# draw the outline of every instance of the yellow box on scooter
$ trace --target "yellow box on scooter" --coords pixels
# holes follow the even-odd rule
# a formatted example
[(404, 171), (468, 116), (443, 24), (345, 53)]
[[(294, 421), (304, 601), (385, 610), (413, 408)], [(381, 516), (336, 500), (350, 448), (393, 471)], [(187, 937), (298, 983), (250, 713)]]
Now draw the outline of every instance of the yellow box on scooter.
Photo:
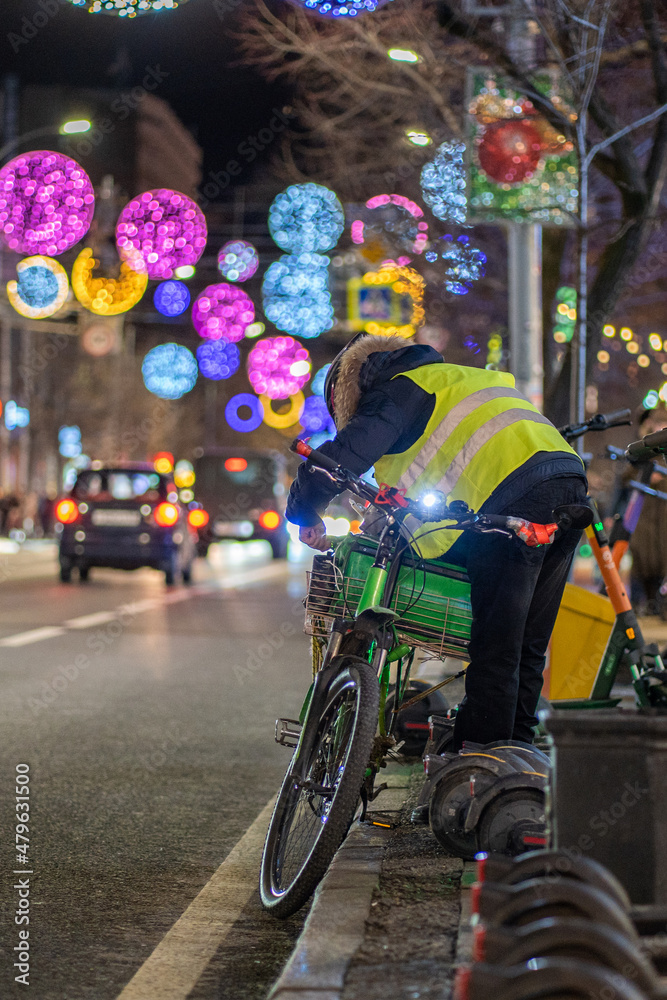
[(590, 699), (604, 652), (615, 621), (615, 614), (608, 598), (578, 586), (567, 583), (550, 644), (548, 664), (544, 680), (543, 695), (551, 701), (582, 699)]

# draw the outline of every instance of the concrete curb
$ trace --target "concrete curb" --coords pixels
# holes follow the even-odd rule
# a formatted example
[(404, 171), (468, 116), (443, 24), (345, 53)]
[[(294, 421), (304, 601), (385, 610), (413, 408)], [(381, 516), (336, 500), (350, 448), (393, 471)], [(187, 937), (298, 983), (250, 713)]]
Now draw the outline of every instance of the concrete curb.
[(339, 1000), (343, 990), (345, 975), (352, 959), (364, 938), (365, 926), (370, 910), (373, 893), (378, 883), (383, 857), (390, 838), (390, 830), (362, 825), (353, 828), (336, 855), (327, 874), (316, 891), (312, 907), (291, 958), (270, 993), (269, 1000)]

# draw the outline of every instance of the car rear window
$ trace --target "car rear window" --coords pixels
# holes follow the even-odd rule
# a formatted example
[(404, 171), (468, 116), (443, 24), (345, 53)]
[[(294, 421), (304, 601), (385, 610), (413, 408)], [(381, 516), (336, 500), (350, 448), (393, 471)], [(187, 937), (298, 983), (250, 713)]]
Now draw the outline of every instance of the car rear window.
[(157, 473), (146, 471), (104, 470), (89, 470), (78, 475), (72, 494), (79, 499), (94, 500), (156, 500), (165, 496), (167, 491), (166, 480)]

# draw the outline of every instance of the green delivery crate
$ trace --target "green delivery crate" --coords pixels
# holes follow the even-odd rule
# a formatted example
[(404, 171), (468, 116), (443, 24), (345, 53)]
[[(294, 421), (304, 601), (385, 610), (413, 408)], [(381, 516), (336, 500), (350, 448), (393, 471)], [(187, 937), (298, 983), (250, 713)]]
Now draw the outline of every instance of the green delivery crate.
[[(439, 658), (449, 656), (466, 660), (472, 617), (469, 582), (463, 568), (435, 560), (421, 560), (409, 553), (404, 554), (391, 606), (399, 615), (396, 625), (399, 638), (411, 645), (426, 649)], [(306, 605), (306, 633), (322, 635), (335, 617), (351, 616), (355, 613), (368, 573), (376, 556), (377, 540), (363, 535), (348, 535), (338, 546), (334, 555), (315, 556), (309, 578)]]

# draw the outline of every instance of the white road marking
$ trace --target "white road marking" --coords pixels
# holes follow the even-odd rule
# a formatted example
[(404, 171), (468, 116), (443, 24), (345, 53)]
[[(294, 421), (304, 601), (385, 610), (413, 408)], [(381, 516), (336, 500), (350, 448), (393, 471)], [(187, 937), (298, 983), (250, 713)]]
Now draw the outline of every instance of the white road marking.
[(60, 636), (66, 634), (66, 628), (59, 626), (46, 626), (6, 637), (0, 640), (0, 646), (7, 647), (18, 647)]
[(259, 865), (262, 847), (274, 803), (272, 799), (265, 807), (209, 881), (165, 936), (120, 994), (117, 1000), (185, 1000), (190, 993), (257, 888)]
[(63, 623), (66, 628), (71, 629), (84, 629), (107, 623), (113, 620), (117, 617), (116, 612), (112, 611), (103, 611), (78, 617), (67, 621)]
[(168, 592), (159, 597), (150, 598), (118, 606), (115, 610), (97, 612), (70, 619), (57, 626), (47, 626), (0, 638), (0, 647), (18, 647), (65, 635), (68, 630), (80, 630), (105, 624), (128, 615), (132, 616), (167, 605), (185, 601), (191, 598), (220, 591), (244, 587), (252, 584), (285, 576), (288, 570), (284, 563), (278, 562), (248, 570), (236, 572), (213, 582)]

